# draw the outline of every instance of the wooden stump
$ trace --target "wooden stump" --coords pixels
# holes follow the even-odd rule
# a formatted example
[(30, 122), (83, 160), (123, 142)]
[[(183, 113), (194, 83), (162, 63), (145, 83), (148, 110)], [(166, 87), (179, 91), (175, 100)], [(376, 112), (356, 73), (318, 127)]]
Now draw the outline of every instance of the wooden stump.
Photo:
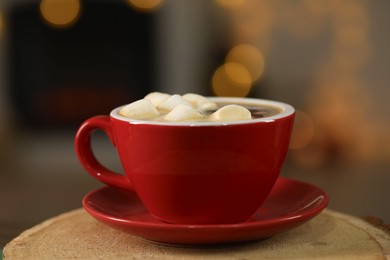
[(158, 245), (134, 236), (110, 228), (92, 218), (82, 208), (58, 216), (48, 220), (26, 231), (6, 245), (4, 249), (4, 260), (21, 259), (53, 259), (70, 258), (93, 259), (226, 259), (313, 259), (390, 259), (390, 235), (389, 231), (371, 224), (359, 218), (329, 210), (326, 210), (313, 219), (297, 228), (275, 236), (266, 240), (224, 247), (198, 248), (183, 248)]

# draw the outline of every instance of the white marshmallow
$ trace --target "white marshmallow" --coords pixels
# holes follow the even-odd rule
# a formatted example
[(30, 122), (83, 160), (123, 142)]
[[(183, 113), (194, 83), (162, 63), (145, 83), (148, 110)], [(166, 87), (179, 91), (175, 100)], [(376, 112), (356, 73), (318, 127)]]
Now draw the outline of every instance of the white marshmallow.
[(190, 103), (194, 106), (199, 106), (197, 105), (204, 102), (208, 102), (208, 99), (205, 97), (201, 95), (192, 93), (188, 93), (182, 96), (183, 98), (184, 99)]
[(193, 107), (189, 102), (184, 99), (180, 95), (176, 94), (171, 96), (156, 107), (158, 108), (158, 109), (170, 111), (172, 110), (179, 105), (183, 105), (193, 108)]
[(156, 107), (170, 97), (170, 95), (165, 93), (157, 92), (152, 92), (145, 96), (144, 99), (146, 99), (152, 102), (155, 107)]
[(165, 120), (170, 121), (185, 121), (201, 119), (203, 117), (197, 110), (190, 107), (186, 105), (178, 105), (164, 117)]
[(218, 106), (217, 105), (217, 104), (213, 102), (208, 100), (206, 97), (196, 94), (192, 93), (188, 93), (188, 94), (183, 95), (183, 98), (197, 108), (201, 112), (209, 110), (216, 110)]
[(207, 102), (203, 102), (199, 104), (198, 103), (197, 109), (202, 112), (205, 111), (210, 111), (217, 110), (218, 106), (216, 103), (209, 101), (205, 101)]
[(209, 117), (211, 121), (229, 121), (242, 120), (246, 120), (251, 119), (251, 114), (249, 110), (244, 107), (237, 105), (226, 105), (215, 112)]
[(126, 117), (134, 119), (147, 119), (151, 118), (156, 117), (160, 114), (159, 113), (154, 106), (151, 101), (150, 101), (146, 99), (143, 99), (136, 101), (125, 106), (119, 111), (119, 114)]

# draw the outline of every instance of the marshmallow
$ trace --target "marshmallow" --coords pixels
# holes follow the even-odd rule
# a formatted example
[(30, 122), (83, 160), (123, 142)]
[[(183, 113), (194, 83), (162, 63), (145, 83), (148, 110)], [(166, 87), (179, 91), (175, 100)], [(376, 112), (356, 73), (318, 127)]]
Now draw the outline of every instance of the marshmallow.
[(195, 106), (199, 106), (197, 105), (204, 102), (208, 102), (208, 99), (206, 97), (196, 94), (192, 93), (188, 93), (182, 96), (183, 98), (184, 99), (190, 103)]
[(171, 96), (170, 97), (157, 106), (157, 109), (165, 110), (169, 111), (173, 110), (176, 106), (181, 105), (183, 105), (193, 108), (193, 107), (189, 102), (184, 99), (180, 95), (176, 94)]
[(156, 117), (160, 114), (159, 113), (154, 106), (151, 101), (150, 101), (146, 99), (142, 99), (137, 101), (136, 101), (125, 106), (119, 111), (119, 114), (126, 117), (134, 119), (146, 119)]
[(203, 102), (199, 104), (198, 103), (197, 109), (202, 112), (207, 111), (214, 111), (218, 109), (218, 105), (216, 103), (209, 101), (205, 102)]
[(164, 117), (165, 120), (170, 121), (186, 121), (200, 119), (203, 117), (197, 110), (186, 105), (178, 105)]
[(170, 95), (165, 93), (157, 92), (152, 92), (145, 96), (144, 99), (146, 99), (152, 102), (155, 107), (156, 107), (170, 97)]
[(246, 120), (251, 119), (251, 114), (249, 110), (244, 107), (237, 105), (226, 105), (215, 112), (209, 117), (211, 121), (229, 121), (242, 120)]
[(202, 112), (202, 111), (215, 110), (218, 108), (217, 104), (211, 101), (210, 101), (205, 97), (197, 94), (189, 93), (184, 95), (183, 94), (183, 99), (184, 99), (190, 103)]

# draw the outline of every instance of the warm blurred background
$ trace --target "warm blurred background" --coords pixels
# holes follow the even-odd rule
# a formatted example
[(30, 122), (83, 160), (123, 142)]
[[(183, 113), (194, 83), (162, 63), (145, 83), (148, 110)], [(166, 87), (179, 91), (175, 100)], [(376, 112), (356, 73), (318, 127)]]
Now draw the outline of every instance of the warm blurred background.
[[(390, 0), (197, 0), (2, 0), (0, 7), (0, 247), (23, 230), (52, 216), (81, 206), (81, 198), (89, 191), (102, 185), (87, 175), (78, 163), (73, 147), (73, 138), (77, 128), (85, 118), (98, 114), (107, 114), (116, 106), (133, 101), (152, 91), (182, 94), (192, 92), (208, 95), (246, 96), (280, 100), (291, 104), (297, 108), (297, 117), (289, 154), (282, 175), (316, 184), (328, 192), (331, 200), (329, 208), (358, 216), (375, 215), (390, 224), (390, 115), (390, 29)], [(97, 133), (93, 140), (93, 145), (99, 159), (114, 170), (121, 171), (114, 149), (103, 134)]]

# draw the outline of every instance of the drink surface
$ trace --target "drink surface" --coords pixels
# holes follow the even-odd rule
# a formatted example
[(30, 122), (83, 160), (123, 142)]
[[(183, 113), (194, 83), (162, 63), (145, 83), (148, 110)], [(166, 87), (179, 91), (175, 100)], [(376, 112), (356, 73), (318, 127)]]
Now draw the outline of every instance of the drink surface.
[(273, 116), (282, 112), (282, 108), (276, 106), (266, 105), (258, 102), (248, 103), (247, 100), (240, 102), (239, 100), (232, 101), (224, 100), (216, 100), (202, 96), (197, 94), (189, 93), (182, 96), (177, 94), (169, 95), (165, 93), (153, 92), (141, 99), (124, 106), (119, 110), (119, 115), (132, 119), (139, 119), (148, 121), (163, 122), (209, 122), (218, 121), (220, 122), (246, 120), (263, 118)]
[[(265, 118), (276, 115), (281, 112), (281, 109), (277, 107), (263, 105), (251, 104), (245, 104), (226, 102), (215, 102), (217, 106), (215, 109), (211, 109), (202, 111), (201, 113), (203, 117), (191, 121), (196, 122), (205, 122), (210, 121), (210, 117), (217, 111), (225, 106), (232, 105), (236, 105), (246, 108), (250, 113), (251, 119)], [(158, 109), (157, 110), (160, 114), (156, 117), (144, 120), (153, 121), (166, 122), (165, 117), (170, 111)]]

